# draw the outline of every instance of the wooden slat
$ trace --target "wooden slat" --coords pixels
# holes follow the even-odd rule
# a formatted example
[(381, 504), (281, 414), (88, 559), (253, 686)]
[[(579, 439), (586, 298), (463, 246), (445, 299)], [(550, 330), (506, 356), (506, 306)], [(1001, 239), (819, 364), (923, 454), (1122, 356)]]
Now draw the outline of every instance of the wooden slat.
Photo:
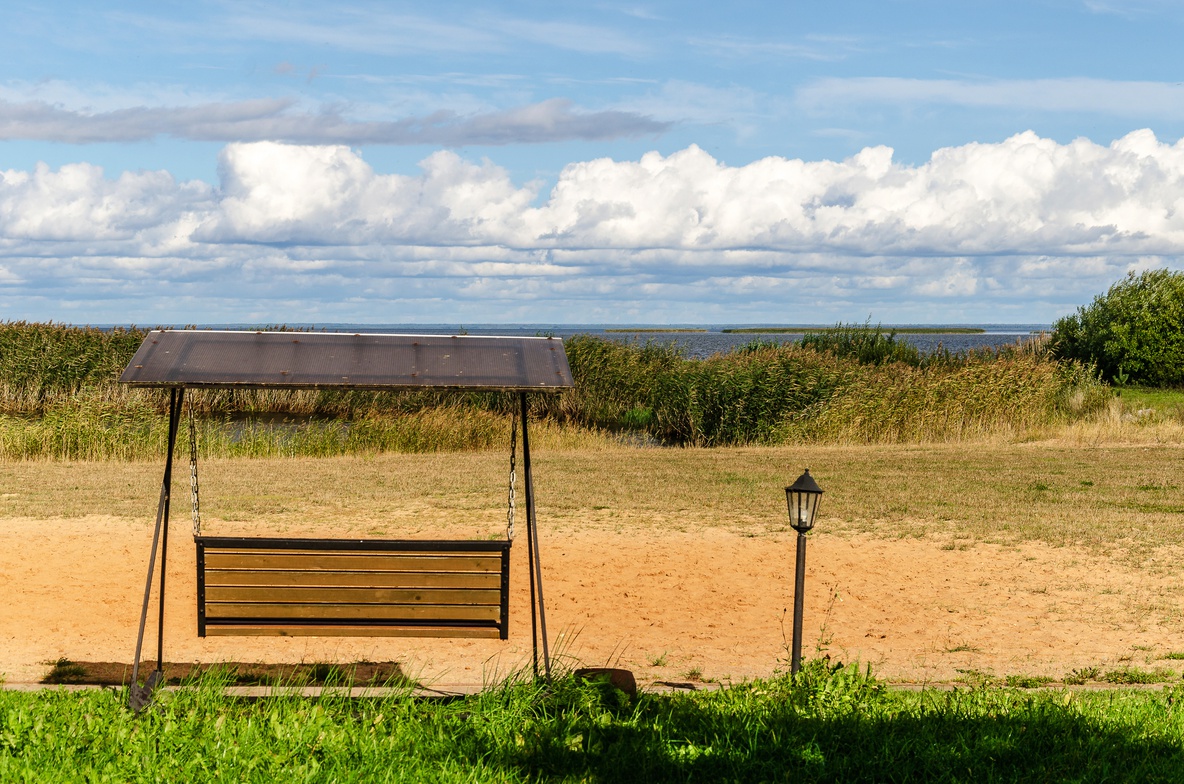
[(200, 546), (213, 551), (236, 552), (288, 552), (311, 553), (337, 552), (342, 553), (450, 553), (466, 555), (483, 554), (499, 554), (510, 551), (511, 543), (507, 540), (498, 539), (464, 540), (446, 539), (442, 540), (420, 539), (391, 540), (381, 539), (331, 539), (197, 536), (194, 541)]
[(499, 554), (471, 556), (444, 555), (353, 553), (223, 552), (207, 549), (205, 555), (206, 569), (279, 569), (315, 571), (330, 570), (491, 572), (501, 573), (501, 558)]
[(500, 591), (483, 589), (395, 589), (360, 587), (282, 586), (212, 586), (207, 582), (206, 603), (218, 602), (325, 604), (330, 603), (359, 604), (390, 604), (395, 605), (416, 604), (439, 605), (500, 605)]
[(267, 618), (282, 619), (328, 619), (355, 620), (361, 623), (367, 620), (396, 620), (409, 619), (430, 621), (473, 620), (498, 622), (500, 618), (500, 606), (478, 605), (358, 605), (336, 604), (284, 603), (206, 602), (206, 618), (208, 623), (216, 619), (236, 618), (248, 621)]
[(426, 558), (439, 557), (469, 557), (500, 558), (501, 549), (470, 548), (466, 547), (434, 548), (411, 548), (401, 549), (354, 547), (331, 547), (317, 548), (294, 546), (258, 546), (246, 547), (226, 545), (222, 546), (206, 544), (207, 553), (230, 554), (239, 554), (321, 556), (327, 555), (338, 556), (369, 556), (373, 555), (422, 557)]
[(205, 575), (207, 589), (214, 586), (255, 585), (288, 586), (354, 586), (384, 588), (480, 588), (498, 590), (501, 585), (500, 573), (347, 571), (255, 570), (207, 569)]
[(280, 626), (249, 624), (224, 625), (212, 621), (207, 624), (206, 636), (310, 636), (395, 637), (466, 638), (497, 638), (501, 635), (498, 629), (489, 627), (407, 626), (298, 625), (287, 625)]

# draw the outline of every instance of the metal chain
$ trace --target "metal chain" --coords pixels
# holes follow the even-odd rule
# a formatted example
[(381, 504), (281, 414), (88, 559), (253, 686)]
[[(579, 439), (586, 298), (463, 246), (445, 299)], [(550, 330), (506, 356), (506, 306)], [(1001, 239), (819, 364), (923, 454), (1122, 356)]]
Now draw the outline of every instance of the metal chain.
[(517, 426), (518, 418), (516, 408), (512, 418), (511, 444), (507, 522), (507, 540), (513, 541), (515, 532), (516, 490), (516, 460)]
[(192, 506), (193, 532), (194, 537), (200, 536), (201, 532), (199, 489), (197, 461), (198, 456), (196, 427), (194, 410), (191, 402), (188, 407), (190, 455), (191, 502)]

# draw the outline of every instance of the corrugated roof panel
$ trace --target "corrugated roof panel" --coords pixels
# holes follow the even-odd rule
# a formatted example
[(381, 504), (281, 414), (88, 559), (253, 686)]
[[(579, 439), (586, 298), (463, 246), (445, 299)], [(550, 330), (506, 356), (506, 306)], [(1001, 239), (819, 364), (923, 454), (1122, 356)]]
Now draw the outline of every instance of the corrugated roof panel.
[(440, 388), (503, 390), (554, 390), (574, 386), (561, 339), (553, 338), (281, 332), (240, 332), (205, 330), (151, 331), (120, 379), (132, 386), (174, 387), (355, 388), (359, 389)]

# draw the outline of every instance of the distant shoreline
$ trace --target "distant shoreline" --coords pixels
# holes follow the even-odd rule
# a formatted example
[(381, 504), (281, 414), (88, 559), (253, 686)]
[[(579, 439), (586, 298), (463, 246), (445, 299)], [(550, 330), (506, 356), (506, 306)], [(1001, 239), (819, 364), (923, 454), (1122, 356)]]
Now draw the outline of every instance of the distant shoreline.
[[(744, 334), (799, 334), (823, 332), (835, 329), (837, 325), (781, 326), (733, 326), (726, 323), (710, 323), (692, 326), (644, 325), (622, 326), (618, 324), (542, 323), (420, 323), (284, 322), (198, 322), (188, 323), (141, 325), (126, 323), (92, 323), (82, 324), (64, 323), (60, 325), (81, 328), (93, 328), (105, 331), (116, 329), (178, 329), (189, 328), (257, 331), (275, 330), (280, 328), (330, 332), (417, 334), (522, 334), (531, 335), (549, 333), (568, 335), (583, 334), (618, 334), (659, 333), (697, 335)], [(1053, 326), (1036, 323), (982, 323), (984, 324), (880, 326), (881, 331), (894, 331), (898, 334), (1025, 335), (1051, 332)], [(862, 322), (857, 327), (866, 327)]]
[[(794, 334), (819, 333), (833, 331), (835, 327), (757, 327), (755, 328), (723, 328), (720, 332), (734, 334)], [(880, 327), (879, 332), (893, 332), (897, 334), (985, 334), (986, 330), (982, 328), (940, 327)], [(866, 329), (861, 326), (856, 329)]]
[(650, 328), (640, 327), (638, 328), (607, 328), (603, 330), (606, 333), (637, 333), (641, 332), (648, 333), (706, 333), (710, 330), (703, 328)]

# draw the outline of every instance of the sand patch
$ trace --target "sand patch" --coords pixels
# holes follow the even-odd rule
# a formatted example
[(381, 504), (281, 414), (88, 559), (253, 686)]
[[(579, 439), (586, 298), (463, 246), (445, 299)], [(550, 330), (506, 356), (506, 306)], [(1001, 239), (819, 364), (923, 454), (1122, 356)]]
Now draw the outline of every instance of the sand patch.
[[(1184, 613), (1175, 552), (1157, 551), (1158, 561), (1141, 567), (1072, 547), (975, 545), (963, 549), (935, 538), (884, 540), (867, 536), (841, 537), (818, 532), (809, 541), (805, 631), (806, 655), (822, 649), (838, 660), (870, 662), (877, 673), (894, 681), (949, 681), (973, 672), (1062, 676), (1075, 667), (1131, 665), (1148, 668), (1176, 664), (1160, 657), (1184, 650)], [(671, 531), (658, 528), (574, 531), (567, 525), (562, 533), (540, 536), (552, 647), (566, 663), (625, 667), (644, 679), (740, 679), (769, 675), (786, 666), (792, 592), (793, 532), (753, 536), (722, 529)], [(10, 683), (38, 680), (52, 660), (130, 661), (134, 651), (151, 532), (145, 521), (93, 516), (68, 520), (0, 518), (0, 671)], [(530, 650), (525, 546), (514, 547), (510, 641), (298, 638), (197, 638), (195, 615), (195, 553), (186, 525), (173, 525), (166, 593), (165, 658), (174, 661), (342, 662), (398, 660), (409, 675), (439, 682), (481, 682), (527, 664)], [(146, 658), (155, 658), (154, 620), (146, 644)]]

